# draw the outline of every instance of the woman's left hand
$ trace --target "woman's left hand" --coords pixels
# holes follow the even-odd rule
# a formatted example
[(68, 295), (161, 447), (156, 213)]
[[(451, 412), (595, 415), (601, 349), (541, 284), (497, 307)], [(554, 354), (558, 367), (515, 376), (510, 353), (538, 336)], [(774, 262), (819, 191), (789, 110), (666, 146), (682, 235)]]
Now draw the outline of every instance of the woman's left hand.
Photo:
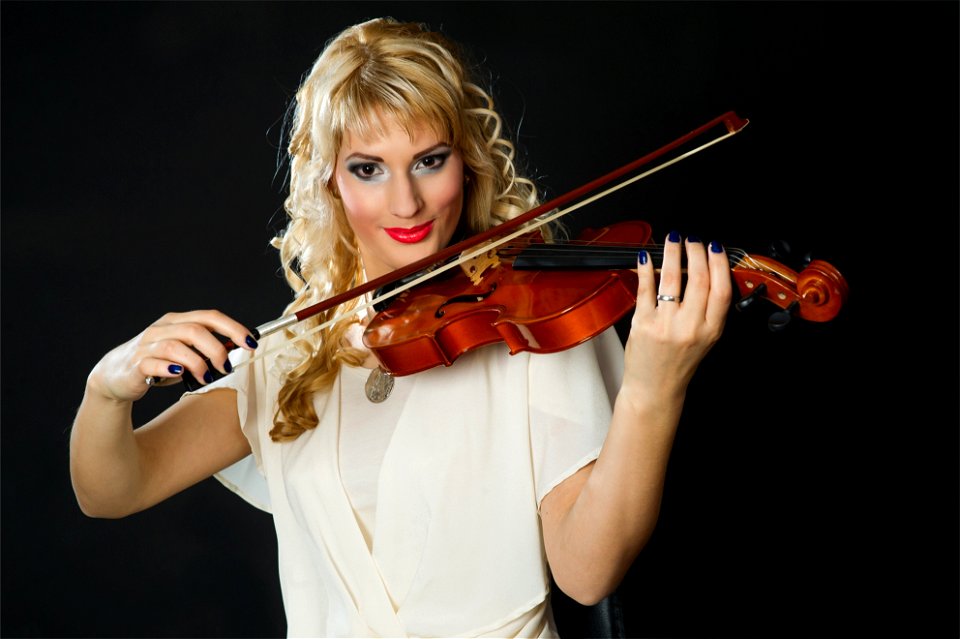
[[(664, 253), (658, 289), (652, 259), (642, 255), (638, 260), (638, 281), (637, 302), (626, 346), (625, 369), (622, 390), (635, 406), (657, 403), (666, 399), (682, 399), (688, 384), (700, 362), (722, 333), (732, 296), (730, 269), (726, 254), (719, 243), (713, 242), (708, 247), (692, 236), (682, 243), (678, 233), (671, 231), (664, 245)], [(686, 250), (686, 282), (685, 287), (680, 257)]]

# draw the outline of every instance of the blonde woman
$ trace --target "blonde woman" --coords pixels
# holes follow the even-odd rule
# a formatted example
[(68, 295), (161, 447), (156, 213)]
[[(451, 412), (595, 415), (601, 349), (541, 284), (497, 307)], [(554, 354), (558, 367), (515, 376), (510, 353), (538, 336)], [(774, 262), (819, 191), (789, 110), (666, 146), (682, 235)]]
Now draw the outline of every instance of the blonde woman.
[[(217, 311), (172, 312), (108, 354), (91, 371), (71, 437), (71, 473), (79, 505), (91, 517), (121, 517), (149, 507), (212, 475), (273, 516), (278, 538), (280, 576), (289, 636), (556, 636), (549, 598), (550, 576), (572, 599), (591, 605), (614, 590), (655, 527), (668, 459), (689, 381), (702, 358), (721, 334), (731, 295), (729, 269), (721, 246), (668, 235), (659, 283), (646, 251), (638, 254), (638, 299), (625, 349), (612, 330), (563, 353), (509, 355), (504, 348), (483, 347), (463, 355), (452, 365), (397, 378), (371, 402), (367, 390), (380, 369), (359, 336), (369, 317), (355, 300), (288, 331), (257, 342), (241, 324)], [(476, 84), (455, 45), (423, 27), (382, 18), (348, 28), (328, 44), (298, 91), (289, 144), (290, 168), (289, 225), (276, 242), (294, 297), (288, 313), (377, 278), (530, 209), (538, 199), (533, 183), (515, 174), (513, 146), (505, 137), (491, 98)], [(156, 379), (175, 382), (186, 372), (207, 382), (148, 423), (134, 428), (130, 409)], [(243, 346), (229, 357), (214, 332)], [(308, 329), (341, 314), (346, 318), (317, 334)], [(686, 252), (686, 285), (681, 291), (681, 254)], [(214, 382), (205, 357), (223, 377)]]

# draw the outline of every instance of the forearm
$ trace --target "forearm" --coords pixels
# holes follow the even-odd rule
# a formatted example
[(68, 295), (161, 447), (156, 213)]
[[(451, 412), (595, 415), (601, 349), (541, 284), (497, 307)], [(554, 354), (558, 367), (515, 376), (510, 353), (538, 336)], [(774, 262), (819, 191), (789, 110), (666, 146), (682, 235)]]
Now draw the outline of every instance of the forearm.
[(599, 457), (577, 493), (575, 486), (565, 513), (557, 519), (552, 535), (545, 537), (546, 550), (555, 580), (566, 593), (582, 603), (593, 603), (614, 590), (654, 530), (659, 514), (667, 465), (684, 397), (679, 393), (671, 399), (638, 405), (619, 397), (616, 403), (609, 433)]
[[(181, 400), (144, 425), (134, 429), (131, 416), (133, 403), (148, 391), (147, 377), (176, 378), (187, 370), (200, 380), (207, 369), (205, 361), (227, 362), (228, 355), (222, 343), (214, 336), (213, 330), (251, 351), (258, 346), (246, 328), (218, 311), (193, 311), (186, 313), (168, 313), (136, 337), (108, 352), (88, 375), (84, 397), (74, 422), (70, 446), (70, 471), (74, 490), (83, 513), (98, 517), (120, 517), (150, 507), (247, 455), (251, 449), (240, 429), (235, 393), (215, 392)], [(216, 367), (226, 374), (226, 364)]]
[[(546, 553), (556, 581), (568, 594), (584, 604), (597, 601), (615, 588), (652, 533), (659, 515), (667, 464), (684, 402), (687, 386), (702, 359), (721, 335), (732, 295), (728, 261), (721, 245), (711, 242), (709, 255), (701, 242), (689, 237), (682, 247), (678, 233), (670, 233), (664, 246), (659, 283), (646, 250), (638, 255), (637, 304), (625, 346), (624, 375), (607, 438), (597, 462), (564, 482), (545, 497), (541, 505)], [(680, 260), (685, 250), (687, 258), (685, 284)]]
[(70, 470), (72, 483), (80, 508), (85, 514), (96, 517), (119, 517), (133, 512), (141, 476), (139, 453), (133, 432), (132, 419), (132, 402), (109, 399), (88, 384), (72, 428), (70, 443)]

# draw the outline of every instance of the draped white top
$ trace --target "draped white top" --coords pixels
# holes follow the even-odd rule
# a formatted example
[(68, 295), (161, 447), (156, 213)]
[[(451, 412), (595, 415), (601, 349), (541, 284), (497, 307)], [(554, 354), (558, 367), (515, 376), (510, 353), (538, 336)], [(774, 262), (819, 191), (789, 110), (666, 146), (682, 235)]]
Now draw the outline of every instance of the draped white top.
[[(236, 390), (241, 427), (253, 454), (217, 475), (219, 480), (256, 506), (273, 514), (278, 539), (280, 579), (290, 637), (515, 637), (556, 636), (549, 604), (549, 579), (538, 513), (540, 501), (554, 486), (597, 457), (606, 434), (623, 367), (623, 349), (613, 328), (600, 336), (573, 349), (553, 354), (507, 353), (502, 344), (487, 346), (460, 357), (453, 365), (397, 378), (394, 393), (381, 405), (368, 404), (362, 388), (369, 370), (344, 367), (331, 391), (314, 399), (320, 424), (291, 443), (274, 443), (269, 439), (281, 379), (273, 357), (259, 359), (198, 392), (224, 387)], [(379, 451), (364, 458), (362, 445), (340, 443), (361, 418), (365, 430), (381, 428), (388, 432)], [(354, 510), (353, 504), (366, 504), (367, 515)], [(260, 351), (272, 347), (270, 337), (262, 342)], [(237, 351), (235, 364), (250, 354)], [(353, 473), (355, 462), (369, 469)], [(381, 411), (387, 421), (376, 424)]]

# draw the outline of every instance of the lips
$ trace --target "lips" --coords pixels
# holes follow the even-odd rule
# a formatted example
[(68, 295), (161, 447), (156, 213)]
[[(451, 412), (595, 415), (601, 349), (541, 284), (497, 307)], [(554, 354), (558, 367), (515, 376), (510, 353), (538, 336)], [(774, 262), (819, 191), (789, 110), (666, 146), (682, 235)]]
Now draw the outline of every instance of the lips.
[(428, 236), (434, 224), (433, 220), (424, 224), (410, 228), (393, 227), (383, 229), (394, 240), (402, 243), (409, 244), (420, 242)]

